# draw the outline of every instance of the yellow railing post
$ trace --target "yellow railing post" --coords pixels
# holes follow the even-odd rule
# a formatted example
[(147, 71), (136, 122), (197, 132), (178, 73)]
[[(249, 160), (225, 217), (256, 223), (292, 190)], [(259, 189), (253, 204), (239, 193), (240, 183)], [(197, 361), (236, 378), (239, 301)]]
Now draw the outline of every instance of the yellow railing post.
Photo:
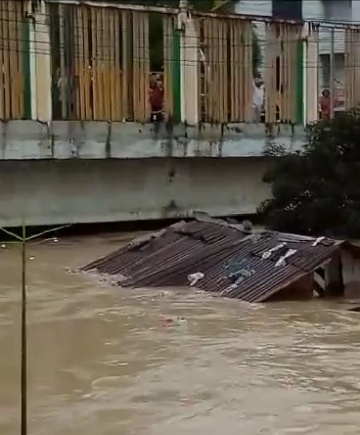
[(134, 120), (140, 122), (146, 122), (149, 118), (150, 113), (149, 100), (150, 61), (149, 46), (149, 18), (148, 14), (141, 12), (133, 12), (132, 16), (133, 28), (133, 86), (134, 108)]
[(24, 116), (24, 84), (23, 63), (22, 59), (24, 50), (23, 43), (22, 25), (24, 17), (24, 3), (14, 0), (9, 0), (0, 2), (0, 119), (22, 119)]

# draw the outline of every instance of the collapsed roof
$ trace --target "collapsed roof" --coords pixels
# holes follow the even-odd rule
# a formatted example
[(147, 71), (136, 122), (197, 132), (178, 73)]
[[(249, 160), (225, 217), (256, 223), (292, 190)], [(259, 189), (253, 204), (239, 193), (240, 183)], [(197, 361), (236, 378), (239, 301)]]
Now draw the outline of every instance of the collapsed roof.
[(129, 288), (156, 287), (194, 286), (205, 291), (232, 298), (236, 298), (249, 302), (263, 302), (286, 287), (312, 272), (333, 256), (339, 248), (339, 243), (321, 236), (319, 239), (269, 231), (246, 231), (243, 226), (209, 218), (203, 218), (186, 222), (182, 221), (155, 233), (135, 239), (126, 246), (82, 268), (83, 271), (94, 272), (104, 275), (117, 277), (118, 285)]

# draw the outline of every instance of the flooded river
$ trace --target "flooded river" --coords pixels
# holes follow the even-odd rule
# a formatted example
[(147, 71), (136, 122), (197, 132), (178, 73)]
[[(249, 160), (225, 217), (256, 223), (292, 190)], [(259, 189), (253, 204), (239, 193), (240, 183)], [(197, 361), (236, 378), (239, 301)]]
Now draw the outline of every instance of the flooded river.
[[(69, 274), (65, 268), (78, 266), (116, 248), (119, 243), (119, 237), (77, 238), (33, 245), (29, 253), (29, 435), (165, 435), (312, 434), (321, 435), (358, 434), (360, 422), (359, 406), (360, 392), (360, 314), (346, 312), (337, 306), (316, 302), (254, 306), (212, 297), (186, 290), (158, 292), (150, 290), (132, 291), (101, 286), (85, 276)], [(19, 366), (20, 334), (19, 275), (20, 253), (14, 247), (0, 249), (0, 435), (19, 435)], [(163, 320), (180, 316), (186, 319), (172, 324)]]

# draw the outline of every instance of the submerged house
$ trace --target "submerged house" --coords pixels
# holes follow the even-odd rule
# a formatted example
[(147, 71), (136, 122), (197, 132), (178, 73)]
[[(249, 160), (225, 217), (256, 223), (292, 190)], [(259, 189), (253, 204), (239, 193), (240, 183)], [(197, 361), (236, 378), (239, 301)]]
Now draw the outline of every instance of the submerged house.
[(290, 300), (309, 299), (314, 296), (314, 292), (320, 296), (342, 292), (343, 288), (341, 264), (341, 243), (324, 237), (314, 238), (261, 230), (252, 230), (243, 225), (205, 217), (186, 222), (182, 221), (155, 233), (134, 240), (126, 246), (82, 268), (86, 272), (94, 272), (112, 277), (119, 286), (131, 288), (150, 287), (194, 287), (219, 296), (238, 299), (249, 302), (260, 302), (284, 299)]

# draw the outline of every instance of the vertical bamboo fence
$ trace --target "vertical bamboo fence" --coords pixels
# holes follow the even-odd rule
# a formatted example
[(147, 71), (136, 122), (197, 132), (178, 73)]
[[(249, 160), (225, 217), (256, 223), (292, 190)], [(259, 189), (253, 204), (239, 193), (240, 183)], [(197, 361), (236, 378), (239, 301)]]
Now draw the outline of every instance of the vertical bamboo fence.
[(252, 118), (251, 111), (252, 85), (253, 80), (252, 63), (253, 50), (252, 45), (252, 26), (251, 21), (222, 18), (207, 17), (203, 18), (199, 17), (199, 23), (200, 45), (203, 51), (203, 56), (200, 62), (203, 66), (198, 69), (202, 78), (202, 82), (199, 107), (202, 111), (202, 119), (207, 122), (217, 123), (238, 122), (250, 122)]
[(253, 73), (253, 26), (251, 21), (232, 20), (230, 23), (230, 64), (229, 72), (230, 92), (230, 122), (252, 122), (253, 117), (251, 107), (252, 109)]
[(24, 30), (24, 18), (23, 3), (14, 0), (0, 2), (0, 119), (22, 119), (24, 116), (24, 83), (23, 64), (24, 42), (23, 32)]
[(76, 119), (120, 121), (130, 118), (143, 123), (149, 118), (148, 95), (150, 70), (149, 65), (149, 16), (144, 13), (115, 10), (95, 7), (73, 7), (76, 19), (74, 43), (75, 47), (74, 54), (76, 61), (76, 65), (74, 73), (77, 79), (76, 90)]
[(174, 109), (173, 92), (173, 65), (174, 39), (175, 17), (171, 15), (165, 15), (163, 18), (163, 37), (164, 57), (163, 61), (164, 73), (164, 101), (165, 117), (168, 119), (172, 117)]
[[(50, 6), (50, 14), (58, 16), (57, 22), (59, 38), (59, 46), (56, 37), (56, 30), (52, 29), (53, 85), (62, 101), (61, 118), (69, 118), (87, 120), (118, 121), (131, 120), (145, 123), (150, 117), (149, 97), (150, 65), (149, 26), (150, 13), (141, 11), (97, 6), (56, 4)], [(165, 90), (165, 108), (168, 114), (172, 112), (172, 50), (174, 27), (174, 21), (172, 15), (164, 14), (162, 18), (163, 30), (163, 57), (164, 65), (163, 78)], [(60, 62), (56, 57), (60, 50)]]
[(298, 44), (301, 43), (301, 26), (289, 24), (277, 23), (267, 23), (266, 28), (265, 59), (265, 78), (266, 100), (265, 104), (266, 122), (271, 123), (279, 122), (294, 123), (297, 121), (296, 116), (296, 90), (298, 82), (298, 60), (297, 56)]
[[(62, 119), (147, 122), (150, 117), (149, 92), (152, 58), (150, 42), (152, 11), (137, 8), (113, 7), (90, 4), (63, 4), (50, 4), (51, 20), (53, 70), (53, 86), (58, 96)], [(194, 85), (190, 90), (179, 89), (179, 62), (185, 62), (179, 55), (179, 31), (177, 27), (177, 11), (164, 10), (156, 13), (161, 16), (162, 60), (161, 76), (163, 80), (165, 117), (169, 119), (179, 104), (178, 98), (198, 99), (191, 114), (199, 112), (198, 119), (209, 123), (253, 122), (252, 102), (254, 87), (254, 21), (243, 17), (227, 16), (215, 16), (211, 14), (191, 13), (194, 35), (191, 42), (182, 37), (182, 44), (199, 48), (197, 60), (195, 50), (191, 51), (190, 65), (197, 62), (197, 66), (186, 70), (183, 88), (188, 82)], [(265, 33), (259, 41), (264, 55), (261, 69), (265, 87), (265, 122), (299, 123), (299, 106), (312, 99), (311, 120), (316, 116), (314, 93), (320, 94), (320, 86), (314, 74), (307, 73), (306, 68), (320, 69), (320, 58), (316, 59), (320, 37), (318, 32), (312, 32), (306, 56), (311, 56), (312, 65), (303, 58), (302, 24), (265, 21)], [(21, 2), (4, 1), (0, 3), (0, 19), (3, 23), (0, 29), (1, 47), (0, 53), (1, 117), (21, 117), (23, 112), (23, 84), (21, 58), (16, 51), (21, 49), (20, 27), (12, 23), (9, 17), (21, 19)], [(348, 109), (360, 103), (360, 26), (348, 26), (345, 31), (345, 105)]]
[(228, 82), (227, 71), (227, 38), (227, 29), (225, 20), (214, 18), (205, 18), (202, 23), (203, 27), (203, 44), (205, 53), (204, 84), (205, 96), (204, 103), (204, 108), (206, 116), (206, 121), (215, 123), (227, 122), (228, 114), (228, 105), (227, 86)]

